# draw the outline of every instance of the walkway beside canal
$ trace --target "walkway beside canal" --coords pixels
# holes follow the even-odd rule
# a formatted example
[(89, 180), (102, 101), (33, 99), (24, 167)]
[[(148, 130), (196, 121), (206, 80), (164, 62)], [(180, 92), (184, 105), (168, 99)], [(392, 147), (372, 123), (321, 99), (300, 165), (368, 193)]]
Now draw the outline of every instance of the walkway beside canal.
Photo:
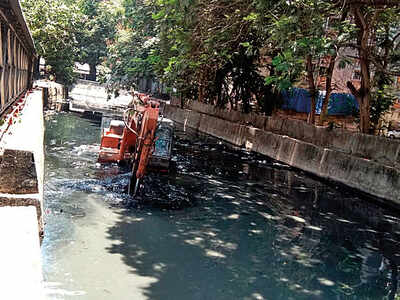
[(23, 109), (13, 116), (12, 123), (0, 141), (0, 149), (2, 153), (0, 157), (0, 235), (1, 239), (0, 256), (0, 263), (1, 267), (0, 278), (2, 285), (0, 292), (0, 299), (43, 299), (42, 280), (42, 272), (40, 248), (40, 238), (43, 234), (43, 209), (44, 157), (44, 128), (42, 94), (41, 90), (37, 90), (26, 97)]

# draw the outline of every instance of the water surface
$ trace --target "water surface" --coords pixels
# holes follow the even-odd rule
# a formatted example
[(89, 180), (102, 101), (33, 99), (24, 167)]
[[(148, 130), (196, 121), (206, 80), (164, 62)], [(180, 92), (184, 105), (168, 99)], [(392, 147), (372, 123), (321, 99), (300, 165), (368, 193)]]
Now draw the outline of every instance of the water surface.
[(50, 299), (287, 299), (394, 299), (397, 289), (397, 272), (399, 260), (399, 213), (392, 209), (383, 208), (356, 192), (335, 184), (324, 182), (265, 157), (252, 154), (240, 149), (234, 149), (213, 138), (177, 128), (173, 153), (176, 164), (176, 174), (168, 176), (151, 175), (146, 179), (140, 204), (125, 195), (128, 178), (127, 170), (114, 165), (104, 166), (96, 164), (100, 130), (97, 122), (69, 114), (48, 116), (46, 123), (46, 229), (43, 250), (46, 289)]

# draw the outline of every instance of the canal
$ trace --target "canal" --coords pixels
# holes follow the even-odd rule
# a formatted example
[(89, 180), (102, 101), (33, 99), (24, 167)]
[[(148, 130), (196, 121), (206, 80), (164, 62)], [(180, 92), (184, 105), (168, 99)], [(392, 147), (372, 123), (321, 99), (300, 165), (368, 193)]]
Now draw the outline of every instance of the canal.
[(70, 114), (55, 114), (46, 117), (45, 237), (42, 246), (46, 293), (50, 299), (113, 299), (117, 300), (140, 299), (349, 299), (396, 299), (400, 236), (399, 213), (389, 208), (384, 208), (360, 194), (336, 184), (325, 182), (270, 159), (230, 147), (216, 139), (177, 127), (173, 152), (177, 172), (168, 176), (149, 175), (139, 204), (125, 195), (128, 178), (127, 170), (114, 165), (102, 166), (96, 163), (99, 144), (100, 126), (98, 122)]

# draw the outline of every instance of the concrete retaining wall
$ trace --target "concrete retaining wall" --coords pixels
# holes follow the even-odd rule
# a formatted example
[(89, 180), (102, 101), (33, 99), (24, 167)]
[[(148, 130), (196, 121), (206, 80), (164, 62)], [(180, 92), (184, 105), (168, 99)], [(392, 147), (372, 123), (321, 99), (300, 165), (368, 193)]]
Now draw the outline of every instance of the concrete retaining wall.
[(42, 96), (44, 108), (51, 109), (55, 109), (58, 111), (63, 111), (64, 106), (68, 107), (68, 101), (67, 103), (68, 93), (68, 89), (64, 86), (60, 84), (53, 82), (37, 82), (36, 85), (42, 88)]
[[(196, 101), (190, 101), (184, 104), (186, 109), (242, 125), (249, 125), (256, 128), (282, 135), (286, 135), (296, 139), (322, 147), (340, 151), (356, 157), (369, 159), (388, 166), (400, 167), (400, 141), (377, 136), (368, 135), (341, 129), (330, 129), (326, 127), (318, 127), (310, 125), (300, 120), (296, 120), (262, 116), (254, 113), (244, 114), (237, 111), (229, 111), (217, 108), (213, 106)], [(179, 106), (180, 102), (176, 100), (171, 101), (173, 106)]]
[[(264, 129), (246, 125), (236, 119), (236, 113), (232, 114), (229, 120), (224, 120), (221, 115), (211, 116), (211, 108), (206, 113), (184, 109), (169, 104), (164, 111), (165, 116), (177, 122), (224, 140), (238, 146), (245, 146), (254, 151), (321, 177), (343, 183), (349, 186), (390, 201), (396, 204), (400, 204), (400, 173), (398, 167), (393, 167), (399, 163), (399, 142), (377, 137), (354, 133), (349, 133), (342, 130), (329, 130), (308, 125), (303, 122), (272, 118), (268, 118)], [(329, 145), (329, 148), (322, 145)]]

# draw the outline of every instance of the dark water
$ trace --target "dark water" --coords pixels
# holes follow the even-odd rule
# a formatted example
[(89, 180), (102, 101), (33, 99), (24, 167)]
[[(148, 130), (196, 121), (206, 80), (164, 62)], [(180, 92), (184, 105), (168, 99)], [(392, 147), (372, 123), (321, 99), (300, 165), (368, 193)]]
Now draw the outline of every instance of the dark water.
[(399, 213), (392, 209), (381, 207), (355, 192), (338, 185), (323, 182), (264, 157), (251, 154), (239, 149), (233, 149), (215, 139), (177, 128), (174, 150), (177, 173), (170, 176), (151, 175), (146, 179), (140, 204), (123, 194), (129, 179), (126, 171), (116, 166), (96, 166), (100, 124), (74, 115), (62, 114), (48, 117), (46, 133), (46, 230), (43, 248), (46, 281), (49, 299), (396, 299), (400, 236)]

